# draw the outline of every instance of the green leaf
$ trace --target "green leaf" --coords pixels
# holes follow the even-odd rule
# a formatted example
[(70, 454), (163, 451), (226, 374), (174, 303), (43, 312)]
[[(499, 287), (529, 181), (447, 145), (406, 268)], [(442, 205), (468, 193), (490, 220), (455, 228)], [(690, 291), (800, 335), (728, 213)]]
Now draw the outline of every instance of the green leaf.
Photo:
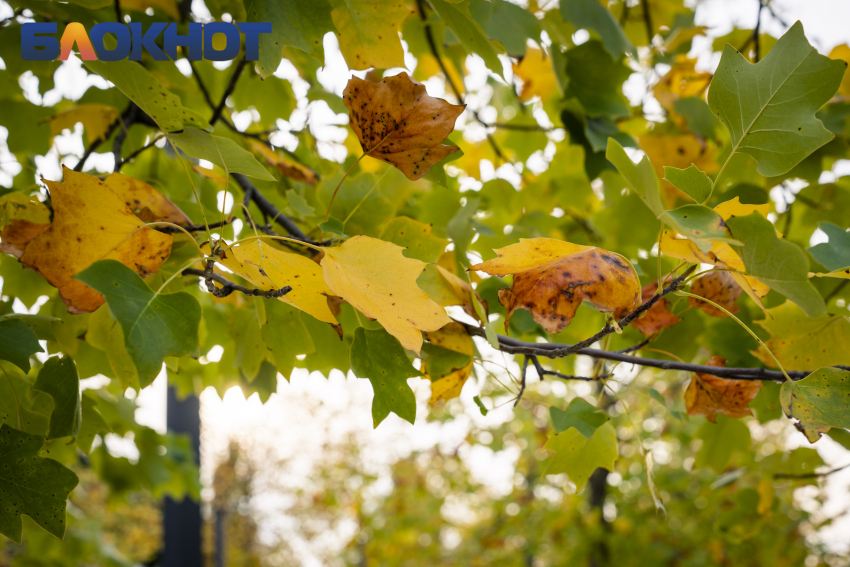
[[(588, 117), (584, 132), (588, 141), (594, 153), (604, 151), (607, 147), (608, 139), (613, 138), (626, 147), (636, 147), (636, 143), (631, 136), (624, 132), (620, 131), (615, 121), (605, 115), (601, 117)], [(573, 142), (578, 143), (579, 139)]]
[(712, 191), (712, 181), (708, 176), (693, 164), (686, 169), (679, 169), (672, 167), (664, 167), (665, 175), (664, 179), (668, 181), (678, 189), (694, 199), (697, 203), (702, 204), (707, 200)]
[(314, 215), (315, 211), (314, 207), (310, 206), (305, 199), (294, 190), (291, 189), (286, 191), (286, 196), (289, 206), (296, 212), (305, 217), (309, 217)]
[(843, 268), (850, 267), (850, 234), (840, 227), (828, 222), (821, 222), (818, 226), (828, 237), (828, 242), (818, 244), (808, 249), (814, 259), (826, 268), (831, 271), (839, 270)]
[(392, 242), (405, 248), (403, 253), (405, 257), (418, 259), (427, 263), (435, 263), (440, 257), (448, 244), (448, 240), (432, 235), (431, 225), (406, 217), (397, 217), (389, 222), (384, 228), (380, 238), (386, 241)]
[(209, 161), (230, 173), (241, 173), (247, 176), (272, 181), (276, 180), (256, 159), (252, 154), (229, 139), (212, 135), (196, 128), (187, 128), (181, 133), (169, 136), (180, 150), (193, 157)]
[(451, 2), (447, 0), (430, 0), (430, 4), (445, 23), (452, 31), (464, 47), (470, 52), (481, 56), (488, 68), (497, 75), (504, 76), (503, 66), (496, 50), (479, 24), (473, 19), (469, 9), (469, 0), (462, 0), (458, 2)]
[(368, 330), (359, 326), (355, 331), (354, 340), (351, 346), (350, 357), (351, 371), (359, 378), (368, 378), (373, 386), (374, 394), (372, 405), (373, 426), (376, 427), (392, 412), (411, 423), (415, 420), (416, 402), (413, 392), (407, 382), (408, 378), (417, 377), (421, 375), (411, 364), (404, 349), (397, 339), (383, 330)]
[(17, 429), (33, 435), (46, 435), (49, 428), (49, 415), (54, 407), (51, 397), (45, 393), (34, 391), (31, 383), (26, 376), (11, 368), (6, 369), (0, 366), (0, 413), (7, 415), (6, 422)]
[(576, 29), (587, 29), (596, 32), (602, 40), (606, 49), (616, 61), (624, 54), (628, 53), (637, 59), (637, 53), (635, 48), (627, 38), (620, 25), (613, 16), (611, 12), (596, 0), (567, 0), (560, 2), (560, 9), (562, 17), (573, 24)]
[[(262, 336), (261, 322), (266, 318), (258, 312), (258, 308), (254, 308), (248, 304), (245, 308), (234, 311), (231, 323), (231, 333), (235, 344), (234, 351), (233, 367), (237, 369), (243, 377), (249, 380), (253, 379), (259, 371), (262, 363), (266, 357), (268, 350)], [(251, 298), (256, 302), (260, 303), (259, 309), (263, 309), (262, 298)]]
[(47, 439), (52, 439), (69, 436), (76, 437), (79, 433), (82, 419), (81, 400), (79, 377), (74, 362), (68, 355), (62, 358), (52, 357), (47, 360), (40, 371), (34, 386), (35, 390), (45, 392), (53, 398), (54, 408), (50, 418), (50, 424)]
[(76, 438), (76, 446), (86, 454), (90, 454), (93, 442), (96, 435), (103, 435), (112, 431), (97, 408), (97, 403), (95, 399), (89, 396), (84, 394), (81, 399), (82, 415), (82, 423), (78, 434)]
[(722, 217), (711, 209), (703, 205), (686, 205), (671, 211), (665, 210), (661, 200), (659, 181), (648, 158), (644, 155), (638, 164), (634, 164), (618, 141), (609, 137), (606, 157), (617, 169), (654, 214), (667, 225), (692, 241), (704, 252), (710, 250), (714, 241), (733, 243), (739, 243), (729, 238)]
[(19, 367), (23, 371), (27, 373), (30, 369), (30, 356), (43, 350), (39, 344), (37, 337), (34, 331), (21, 320), (16, 318), (0, 320), (0, 360), (7, 360)]
[(438, 380), (462, 368), (468, 364), (472, 358), (470, 355), (447, 348), (428, 343), (424, 343), (421, 350), (423, 361), (423, 372), (433, 381)]
[(323, 36), (329, 31), (336, 31), (331, 15), (331, 7), (328, 0), (279, 0), (272, 2), (260, 0), (245, 0), (245, 7), (248, 22), (271, 22), (273, 31), (268, 34), (260, 34), (260, 58), (258, 62), (261, 76), (265, 79), (276, 71), (282, 58), (282, 51), (285, 46), (292, 46), (308, 53), (324, 64)]
[(732, 245), (744, 262), (747, 274), (754, 276), (798, 305), (810, 317), (817, 317), (825, 313), (825, 303), (808, 278), (808, 263), (803, 251), (793, 244), (778, 238), (773, 224), (756, 212), (744, 217), (731, 217), (726, 221), (734, 237), (742, 242), (742, 246)]
[(813, 443), (819, 439), (822, 433), (828, 432), (831, 427), (850, 429), (850, 371), (825, 366), (799, 381), (783, 383), (780, 394), (780, 403), (787, 417), (797, 419), (796, 427), (805, 434), (809, 441)]
[(850, 450), (850, 431), (845, 429), (833, 428), (827, 433), (829, 437), (846, 449)]
[(323, 231), (328, 233), (335, 234), (343, 238), (348, 238), (349, 236), (345, 234), (345, 230), (344, 223), (338, 219), (333, 217), (329, 217), (327, 221), (319, 223), (319, 228)]
[(746, 452), (750, 449), (751, 437), (748, 427), (739, 419), (730, 418), (718, 413), (716, 423), (712, 423), (706, 420), (696, 433), (696, 438), (702, 440), (702, 446), (696, 456), (695, 466), (699, 468), (710, 467), (718, 473), (722, 473), (726, 468), (733, 454), (737, 452)]
[(0, 533), (20, 544), (22, 532), (22, 515), (27, 515), (48, 532), (61, 539), (65, 533), (66, 498), (78, 483), (78, 476), (56, 461), (37, 456), (44, 443), (44, 437), (23, 433), (4, 424), (0, 429), (0, 492), (3, 496), (0, 508)]
[(807, 41), (801, 23), (797, 21), (760, 62), (752, 64), (731, 45), (726, 45), (718, 68), (712, 80), (708, 96), (708, 103), (713, 113), (718, 116), (730, 132), (733, 145), (732, 154), (739, 152), (751, 155), (758, 163), (758, 172), (765, 176), (776, 176), (786, 173), (806, 157), (834, 137), (815, 116), (815, 112), (836, 93), (844, 75), (847, 64), (840, 60), (833, 60), (819, 54)]
[(171, 132), (182, 130), (186, 122), (199, 128), (206, 129), (210, 127), (207, 119), (192, 110), (185, 108), (178, 97), (170, 91), (146, 69), (138, 62), (125, 60), (107, 62), (96, 60), (83, 61), (87, 67), (111, 82), (123, 93), (157, 123), (164, 132)]
[(754, 399), (747, 405), (754, 410), (759, 423), (763, 424), (776, 419), (780, 419), (782, 415), (779, 399), (780, 385), (773, 382), (764, 382), (762, 388)]
[(489, 413), (489, 411), (483, 403), (479, 396), (475, 395), (477, 396), (474, 396), (473, 401), (475, 402), (479, 409), (482, 415), (485, 416)]
[(562, 433), (572, 427), (576, 429), (588, 439), (592, 437), (598, 428), (609, 420), (608, 416), (601, 412), (595, 407), (582, 398), (576, 397), (570, 403), (564, 411), (554, 406), (549, 406), (550, 414), (556, 434)]
[(716, 134), (720, 126), (720, 122), (711, 110), (707, 103), (701, 98), (695, 97), (689, 97), (676, 100), (673, 107), (674, 111), (684, 117), (686, 121), (686, 127), (695, 134), (704, 138), (712, 140), (716, 138)]
[(85, 332), (85, 339), (88, 344), (105, 352), (110, 366), (116, 378), (124, 389), (132, 386), (138, 388), (136, 366), (125, 345), (124, 333), (120, 325), (111, 315), (109, 309), (98, 309), (88, 317), (88, 326)]
[(760, 497), (759, 493), (753, 488), (747, 488), (739, 491), (735, 496), (736, 506), (719, 514), (714, 522), (714, 529), (733, 543), (739, 544), (757, 535), (763, 528), (764, 516), (758, 512)]
[(608, 422), (599, 427), (591, 437), (587, 438), (575, 428), (571, 428), (563, 432), (550, 437), (546, 444), (545, 448), (556, 453), (544, 474), (556, 474), (565, 473), (576, 486), (577, 493), (582, 489), (593, 472), (598, 467), (613, 471), (615, 462), (618, 457), (617, 440), (616, 433), (613, 426)]
[(597, 40), (592, 40), (566, 51), (567, 63), (566, 67), (569, 83), (565, 95), (576, 97), (590, 117), (603, 116), (615, 117), (630, 115), (628, 102), (622, 92), (622, 84), (632, 73), (631, 69), (624, 64), (616, 62)]
[(470, 0), (470, 12), (486, 33), (488, 37), (501, 42), (510, 56), (515, 57), (521, 57), (525, 55), (528, 38), (538, 43), (542, 27), (539, 20), (527, 10), (506, 0)]
[(271, 352), (271, 356), (278, 370), (288, 381), (298, 355), (313, 354), (316, 350), (312, 337), (302, 319), (300, 310), (281, 301), (268, 301), (266, 305), (266, 322), (262, 328), (262, 337)]
[(163, 358), (167, 356), (198, 356), (198, 328), (201, 317), (201, 309), (199, 303), (191, 294), (184, 292), (169, 294), (154, 293), (133, 270), (114, 260), (101, 260), (74, 277), (104, 295), (111, 314), (120, 323), (124, 333), (126, 347), (136, 366), (142, 388), (148, 386), (162, 369)]

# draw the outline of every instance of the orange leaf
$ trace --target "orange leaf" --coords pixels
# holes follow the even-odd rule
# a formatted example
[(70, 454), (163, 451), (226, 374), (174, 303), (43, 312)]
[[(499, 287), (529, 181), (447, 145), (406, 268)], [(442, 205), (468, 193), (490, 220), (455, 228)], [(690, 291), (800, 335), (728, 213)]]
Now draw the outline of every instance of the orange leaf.
[[(726, 379), (707, 374), (695, 373), (685, 394), (685, 401), (688, 415), (704, 415), (710, 422), (715, 422), (717, 413), (721, 413), (731, 418), (739, 418), (753, 414), (747, 405), (756, 397), (762, 386), (760, 381), (736, 380)], [(715, 355), (710, 358), (706, 365), (716, 367), (724, 367), (726, 362), (722, 356)]]
[(33, 196), (28, 196), (21, 192), (13, 192), (0, 199), (0, 223), (3, 227), (0, 233), (0, 251), (20, 258), (27, 244), (34, 238), (48, 229), (50, 225), (50, 211), (46, 205)]
[(144, 276), (157, 271), (159, 267), (168, 257), (171, 251), (172, 237), (144, 226), (117, 194), (97, 178), (63, 167), (64, 182), (45, 181), (50, 191), (54, 214), (53, 223), (47, 231), (34, 238), (26, 247), (20, 259), (21, 263), (39, 272), (52, 285), (58, 288), (62, 298), (72, 313), (92, 312), (104, 303), (104, 296), (72, 277), (97, 261), (107, 259), (117, 260)]
[(273, 150), (267, 145), (261, 142), (254, 140), (248, 140), (249, 144), (256, 155), (263, 158), (267, 164), (275, 168), (284, 175), (294, 180), (314, 186), (319, 176), (311, 169), (303, 165), (285, 158)]
[(192, 224), (191, 220), (171, 201), (153, 187), (141, 181), (119, 173), (112, 173), (103, 182), (118, 195), (140, 220), (147, 222), (164, 221), (183, 225)]
[(422, 177), (439, 161), (458, 150), (455, 146), (441, 144), (452, 131), (457, 117), (464, 111), (465, 105), (452, 105), (444, 100), (428, 96), (424, 85), (412, 80), (405, 72), (376, 83), (352, 77), (343, 93), (344, 102), (350, 111), (350, 125), (358, 139), (364, 152), (373, 157), (394, 165), (412, 181)]
[[(641, 317), (633, 321), (631, 325), (647, 337), (655, 334), (666, 328), (681, 322), (681, 319), (669, 311), (669, 301), (665, 298), (661, 298)], [(645, 303), (655, 295), (658, 285), (656, 280), (642, 288), (641, 295), (641, 303)], [(614, 313), (614, 317), (619, 319), (627, 315), (633, 309), (629, 308), (621, 308)]]
[(521, 239), (519, 243), (497, 250), (498, 258), (473, 266), (472, 270), (483, 271), (491, 275), (514, 275), (512, 288), (499, 291), (499, 300), (507, 311), (506, 328), (515, 309), (525, 309), (532, 313), (534, 320), (550, 333), (558, 333), (570, 323), (582, 301), (588, 301), (599, 311), (614, 312), (618, 309), (632, 310), (637, 306), (640, 295), (640, 284), (634, 268), (628, 260), (617, 254), (595, 247), (582, 246), (548, 238)]
[[(736, 302), (743, 290), (729, 272), (723, 271), (710, 272), (694, 281), (691, 287), (691, 293), (707, 299), (716, 303), (732, 313), (737, 313), (739, 308)], [(711, 304), (692, 297), (688, 297), (688, 303), (693, 307), (697, 308), (714, 317), (729, 317), (726, 313)]]

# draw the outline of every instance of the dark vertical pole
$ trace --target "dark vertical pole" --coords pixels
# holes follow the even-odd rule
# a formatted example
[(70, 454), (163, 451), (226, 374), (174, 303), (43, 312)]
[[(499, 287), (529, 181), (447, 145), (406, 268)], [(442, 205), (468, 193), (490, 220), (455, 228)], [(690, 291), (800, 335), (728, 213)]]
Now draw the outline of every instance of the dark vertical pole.
[(226, 511), (222, 508), (217, 508), (215, 511), (215, 525), (216, 543), (215, 547), (216, 551), (216, 567), (224, 567), (228, 564), (226, 562), (225, 527)]
[[(200, 504), (187, 497), (178, 502), (166, 497), (164, 509), (164, 546), (163, 567), (202, 567), (201, 536), (201, 517)], [(177, 399), (175, 387), (169, 387), (167, 397), (167, 427), (170, 432), (188, 434), (195, 454), (196, 463), (200, 462), (200, 406), (198, 397), (193, 395), (181, 400)]]

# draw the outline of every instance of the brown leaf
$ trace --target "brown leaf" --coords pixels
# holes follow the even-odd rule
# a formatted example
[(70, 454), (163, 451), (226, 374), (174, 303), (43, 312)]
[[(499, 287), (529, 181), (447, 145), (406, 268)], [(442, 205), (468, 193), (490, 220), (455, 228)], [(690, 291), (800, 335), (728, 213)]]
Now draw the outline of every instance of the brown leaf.
[(499, 291), (499, 300), (507, 310), (506, 329), (513, 311), (522, 308), (531, 312), (535, 320), (549, 333), (558, 333), (569, 324), (582, 301), (588, 301), (599, 311), (614, 312), (618, 309), (632, 310), (637, 306), (640, 295), (640, 284), (634, 268), (628, 260), (617, 254), (595, 247), (582, 246), (548, 238), (521, 239), (519, 243), (497, 250), (498, 258), (473, 266), (472, 270), (483, 271), (491, 275), (514, 275), (512, 288)]
[(162, 221), (185, 225), (193, 223), (188, 216), (166, 197), (153, 187), (137, 179), (118, 173), (112, 173), (103, 182), (118, 195), (140, 220), (147, 222)]
[(52, 285), (58, 288), (62, 298), (72, 313), (92, 312), (104, 303), (104, 296), (72, 277), (97, 261), (107, 259), (117, 260), (144, 276), (155, 272), (170, 254), (173, 237), (144, 226), (117, 194), (97, 178), (63, 167), (64, 182), (45, 181), (50, 191), (55, 218), (49, 229), (28, 243), (20, 259), (21, 263), (36, 270)]
[[(710, 422), (715, 422), (717, 413), (721, 413), (731, 418), (739, 418), (753, 414), (747, 405), (757, 396), (762, 386), (761, 381), (736, 380), (726, 379), (707, 374), (695, 373), (685, 394), (685, 401), (688, 415), (704, 415)], [(722, 356), (716, 355), (708, 359), (707, 365), (720, 368), (725, 366), (726, 361)]]
[[(707, 274), (695, 280), (691, 287), (691, 293), (707, 299), (716, 303), (732, 313), (737, 313), (739, 308), (736, 302), (743, 290), (728, 271), (715, 271)], [(688, 303), (693, 307), (697, 308), (714, 317), (729, 317), (726, 313), (711, 304), (692, 297), (688, 297)]]
[(0, 199), (0, 225), (2, 229), (0, 233), (0, 251), (20, 258), (27, 244), (34, 238), (48, 229), (50, 225), (50, 211), (46, 205), (33, 196), (28, 196), (21, 192), (13, 192)]
[[(665, 298), (661, 298), (641, 317), (633, 321), (630, 325), (648, 337), (657, 333), (664, 329), (681, 322), (681, 319), (669, 311), (669, 301)], [(655, 295), (658, 286), (656, 280), (642, 288), (641, 295), (641, 303), (645, 303)], [(629, 314), (632, 309), (628, 308), (621, 308), (614, 312), (614, 317), (619, 319)]]
[(261, 142), (254, 140), (248, 140), (249, 144), (256, 155), (263, 158), (267, 164), (275, 168), (284, 175), (296, 181), (305, 183), (313, 187), (318, 179), (317, 173), (311, 169), (303, 165), (285, 158), (274, 151), (267, 145)]
[(391, 164), (401, 170), (411, 181), (421, 178), (439, 161), (458, 150), (455, 146), (441, 144), (452, 131), (457, 117), (464, 111), (465, 105), (452, 105), (444, 100), (428, 96), (424, 85), (412, 80), (405, 72), (376, 83), (352, 76), (343, 93), (344, 104), (350, 109), (350, 125), (366, 154)]

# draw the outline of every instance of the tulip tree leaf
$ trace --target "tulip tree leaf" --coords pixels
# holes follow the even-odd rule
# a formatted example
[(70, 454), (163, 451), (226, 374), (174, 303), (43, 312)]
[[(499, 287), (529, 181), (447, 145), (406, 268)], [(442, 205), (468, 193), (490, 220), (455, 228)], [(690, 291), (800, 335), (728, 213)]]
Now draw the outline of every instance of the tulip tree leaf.
[(734, 237), (744, 244), (732, 246), (744, 261), (747, 274), (754, 276), (771, 288), (781, 293), (800, 306), (809, 317), (818, 317), (826, 311), (823, 299), (808, 279), (808, 263), (803, 251), (793, 244), (778, 238), (772, 223), (756, 212), (744, 217), (731, 217), (726, 221)]
[(840, 227), (828, 222), (821, 222), (818, 227), (829, 237), (828, 242), (818, 244), (808, 249), (814, 259), (831, 271), (838, 270), (843, 268), (850, 267), (850, 234)]
[(644, 155), (638, 164), (633, 163), (620, 143), (609, 137), (606, 157), (617, 169), (654, 214), (667, 225), (692, 241), (704, 252), (710, 250), (714, 241), (727, 242), (731, 243), (736, 242), (729, 237), (721, 216), (711, 209), (703, 205), (686, 205), (671, 211), (665, 210), (661, 200), (659, 181), (648, 158)]
[(712, 189), (712, 184), (711, 179), (693, 164), (686, 169), (679, 169), (672, 167), (664, 167), (665, 175), (665, 179), (675, 186), (678, 189), (694, 199), (698, 203), (702, 204), (710, 196)]
[(282, 51), (285, 46), (292, 46), (308, 53), (324, 64), (323, 36), (329, 31), (334, 31), (335, 27), (331, 18), (331, 7), (328, 0), (279, 0), (272, 2), (257, 0), (245, 0), (245, 10), (249, 22), (269, 22), (273, 25), (271, 33), (259, 35), (260, 57), (258, 64), (262, 78), (270, 76), (277, 70), (282, 58)]
[(354, 340), (351, 346), (350, 359), (352, 372), (359, 378), (368, 378), (373, 386), (374, 394), (372, 405), (373, 424), (375, 428), (392, 412), (411, 423), (415, 421), (416, 409), (416, 401), (412, 390), (408, 384), (406, 379), (422, 375), (412, 365), (399, 341), (382, 329), (376, 330), (368, 330), (359, 326), (355, 331)]
[(76, 437), (80, 430), (82, 416), (81, 399), (79, 377), (75, 364), (70, 357), (66, 356), (62, 358), (52, 357), (47, 360), (39, 373), (33, 389), (49, 394), (53, 398), (54, 408), (50, 417), (50, 424), (47, 439), (52, 439), (69, 436)]
[(590, 117), (604, 116), (625, 116), (629, 114), (629, 104), (622, 92), (622, 84), (632, 73), (630, 68), (612, 58), (600, 42), (595, 40), (591, 40), (566, 52), (567, 63), (566, 70), (570, 80), (566, 94), (577, 98)]
[(566, 409), (562, 410), (554, 406), (550, 406), (550, 414), (555, 432), (561, 433), (571, 428), (575, 428), (588, 439), (592, 437), (599, 427), (608, 421), (609, 417), (600, 411), (582, 398), (576, 397), (570, 403)]
[(44, 443), (44, 437), (23, 433), (4, 424), (0, 429), (0, 493), (2, 500), (0, 507), (0, 533), (20, 544), (22, 532), (22, 515), (30, 516), (39, 526), (58, 538), (62, 538), (65, 531), (66, 498), (78, 483), (78, 476), (55, 460), (39, 457), (38, 453)]
[(783, 383), (780, 393), (780, 402), (783, 410), (788, 417), (797, 419), (796, 427), (806, 435), (809, 441), (813, 443), (819, 439), (822, 433), (828, 432), (832, 427), (843, 428), (850, 428), (850, 413), (847, 408), (850, 403), (850, 371), (825, 366), (799, 381)]
[(179, 97), (170, 91), (140, 63), (125, 59), (117, 61), (87, 60), (84, 63), (89, 69), (113, 83), (123, 93), (157, 123), (163, 131), (170, 132), (182, 130), (185, 122), (203, 129), (211, 127), (206, 118), (182, 105)]
[(722, 414), (717, 414), (715, 424), (707, 421), (697, 431), (696, 438), (702, 440), (702, 446), (696, 456), (695, 467), (709, 467), (721, 474), (726, 468), (733, 454), (737, 452), (745, 452), (750, 449), (751, 436), (748, 428), (741, 420), (730, 418)]
[(566, 473), (569, 478), (576, 486), (576, 491), (580, 491), (584, 486), (597, 466), (613, 472), (615, 462), (618, 457), (617, 438), (614, 427), (609, 423), (603, 423), (589, 439), (577, 429), (572, 427), (563, 432), (550, 437), (545, 448), (556, 453), (545, 474), (555, 474)]
[(28, 372), (30, 368), (29, 357), (36, 353), (43, 351), (33, 330), (21, 320), (16, 318), (0, 320), (0, 360), (6, 360), (16, 365), (24, 372)]
[(181, 133), (169, 136), (180, 149), (192, 157), (207, 160), (231, 173), (241, 173), (247, 176), (272, 181), (276, 179), (260, 164), (252, 154), (229, 139), (212, 135), (196, 128), (187, 128)]
[(765, 176), (777, 176), (786, 173), (806, 157), (834, 137), (815, 116), (815, 112), (837, 92), (847, 66), (844, 61), (831, 59), (820, 54), (807, 42), (801, 22), (796, 22), (759, 63), (752, 64), (730, 44), (726, 45), (708, 94), (708, 102), (712, 112), (718, 116), (730, 132), (734, 146), (732, 154), (739, 152), (749, 154), (758, 162), (758, 172)]
[(489, 70), (502, 77), (504, 71), (496, 49), (490, 41), (482, 28), (473, 18), (469, 10), (469, 3), (465, 0), (461, 2), (454, 2), (450, 0), (429, 0), (431, 5), (440, 17), (452, 31), (461, 43), (469, 52), (479, 55), (484, 61)]
[(135, 272), (115, 260), (104, 260), (93, 264), (75, 277), (103, 294), (112, 315), (121, 325), (124, 333), (127, 349), (136, 366), (142, 387), (149, 385), (162, 369), (163, 358), (167, 356), (198, 356), (198, 329), (201, 317), (201, 309), (197, 300), (190, 293), (182, 292), (167, 294), (153, 292)]
[(622, 28), (609, 10), (596, 0), (568, 0), (560, 2), (560, 9), (563, 19), (570, 22), (578, 29), (587, 29), (595, 31), (602, 40), (605, 48), (615, 60), (619, 59), (623, 54), (628, 53), (637, 58), (637, 52), (624, 33)]

